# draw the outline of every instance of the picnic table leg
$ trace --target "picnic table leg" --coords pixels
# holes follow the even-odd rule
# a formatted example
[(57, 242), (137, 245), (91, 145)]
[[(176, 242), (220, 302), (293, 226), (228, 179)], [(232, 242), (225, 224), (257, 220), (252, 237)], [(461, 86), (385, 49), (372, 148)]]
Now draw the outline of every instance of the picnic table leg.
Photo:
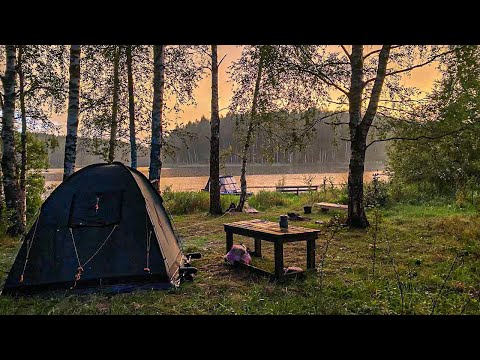
[(276, 240), (274, 243), (274, 247), (275, 267), (275, 278), (280, 279), (283, 275), (284, 271), (283, 266), (284, 268), (283, 257), (283, 242), (280, 240)]
[(261, 247), (261, 239), (255, 238), (254, 241), (255, 247), (255, 251), (253, 255), (256, 257), (260, 257), (262, 256)]
[(228, 254), (229, 250), (233, 247), (233, 233), (229, 231), (227, 231), (226, 234), (226, 251)]
[(311, 240), (307, 240), (307, 269), (315, 269), (315, 263), (316, 241), (315, 239), (309, 239)]

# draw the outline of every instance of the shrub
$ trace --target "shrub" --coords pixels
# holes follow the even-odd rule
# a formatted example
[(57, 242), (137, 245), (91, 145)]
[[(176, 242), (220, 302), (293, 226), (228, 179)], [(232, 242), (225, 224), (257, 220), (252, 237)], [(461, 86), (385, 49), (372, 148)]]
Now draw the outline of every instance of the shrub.
[(365, 205), (369, 207), (381, 206), (385, 206), (387, 202), (388, 198), (388, 186), (387, 182), (380, 180), (378, 176), (374, 176), (373, 181), (367, 184), (364, 188), (364, 197)]
[[(188, 192), (184, 191), (174, 192), (171, 186), (167, 186), (162, 190), (162, 195), (167, 211), (173, 215), (182, 215), (200, 212), (208, 212), (209, 210), (210, 202), (209, 193), (204, 191)], [(226, 210), (232, 202), (237, 204), (239, 197), (234, 195), (221, 195), (221, 205), (223, 210)]]
[(181, 215), (193, 213), (198, 212), (202, 212), (209, 211), (209, 193), (204, 191), (188, 192), (174, 192), (170, 190), (165, 189), (162, 194), (164, 200), (164, 204), (168, 212), (174, 215)]
[(267, 191), (261, 190), (256, 194), (250, 197), (248, 201), (250, 205), (259, 210), (265, 210), (272, 207), (281, 206), (285, 206), (291, 204), (292, 200), (292, 195), (285, 194), (278, 192)]

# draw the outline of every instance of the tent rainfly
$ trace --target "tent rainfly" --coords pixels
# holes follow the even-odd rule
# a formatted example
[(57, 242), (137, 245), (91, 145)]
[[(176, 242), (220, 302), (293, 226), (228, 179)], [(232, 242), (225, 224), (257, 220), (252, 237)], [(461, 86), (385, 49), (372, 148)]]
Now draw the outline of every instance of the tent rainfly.
[(197, 270), (189, 265), (190, 258), (198, 258), (200, 254), (183, 254), (160, 195), (143, 174), (118, 162), (110, 164), (94, 164), (81, 169), (56, 188), (43, 204), (39, 216), (27, 234), (8, 276), (2, 294), (19, 294), (52, 289), (95, 288), (106, 286), (117, 291), (126, 291), (133, 288), (167, 288), (178, 285), (182, 279), (190, 279)]

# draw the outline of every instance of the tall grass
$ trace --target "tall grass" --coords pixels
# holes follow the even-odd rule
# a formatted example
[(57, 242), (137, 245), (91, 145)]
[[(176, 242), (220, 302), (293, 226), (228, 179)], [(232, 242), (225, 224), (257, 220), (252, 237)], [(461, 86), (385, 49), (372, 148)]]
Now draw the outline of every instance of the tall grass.
[[(318, 202), (334, 202), (343, 204), (347, 203), (347, 197), (346, 190), (342, 188), (340, 189), (330, 189), (323, 191), (303, 193), (298, 196), (294, 194), (266, 191), (263, 190), (252, 196), (248, 200), (249, 205), (261, 211), (265, 211), (275, 207), (300, 207)], [(162, 193), (166, 209), (173, 215), (183, 215), (201, 212), (209, 212), (209, 193), (204, 191), (186, 192), (174, 192), (167, 188)], [(232, 195), (221, 195), (221, 204), (224, 211), (229, 207), (231, 203), (237, 204), (240, 196)]]
[(348, 202), (347, 194), (345, 188), (336, 188), (334, 189), (328, 189), (325, 191), (315, 191), (303, 193), (297, 196), (296, 194), (265, 191), (261, 191), (249, 198), (249, 204), (259, 210), (264, 211), (274, 207), (299, 207), (319, 202), (332, 202), (344, 204)]
[[(174, 215), (182, 215), (200, 212), (209, 212), (209, 193), (204, 191), (186, 192), (175, 192), (167, 190), (162, 192), (164, 204), (168, 212)], [(238, 201), (239, 197), (234, 195), (221, 195), (221, 205), (224, 212), (232, 202), (236, 204)]]

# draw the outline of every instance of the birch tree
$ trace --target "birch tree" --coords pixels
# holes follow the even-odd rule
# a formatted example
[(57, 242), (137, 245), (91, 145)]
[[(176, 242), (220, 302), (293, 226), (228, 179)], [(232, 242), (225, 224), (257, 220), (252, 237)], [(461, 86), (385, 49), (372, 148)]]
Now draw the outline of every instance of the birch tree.
[(68, 106), (67, 125), (64, 158), (64, 169), (63, 180), (65, 180), (75, 172), (76, 151), (79, 115), (80, 103), (80, 84), (81, 76), (80, 69), (81, 47), (80, 45), (70, 45), (70, 52), (69, 75), (69, 89)]
[(21, 114), (21, 155), (20, 176), (19, 180), (20, 196), (20, 212), (22, 220), (22, 226), (26, 227), (27, 218), (26, 217), (26, 173), (27, 151), (27, 125), (25, 101), (25, 78), (23, 70), (23, 59), (24, 45), (18, 45), (18, 57), (17, 66), (19, 81), (19, 95)]
[[(21, 130), (19, 137), (15, 142), (20, 144), (16, 150), (19, 156), (16, 168), (16, 175), (19, 180), (20, 214), (23, 228), (26, 224), (28, 179), (32, 174), (28, 173), (28, 166), (27, 162), (29, 158), (28, 151), (27, 130), (47, 132), (57, 131), (58, 127), (49, 119), (54, 111), (58, 113), (62, 112), (66, 95), (65, 86), (65, 53), (63, 45), (18, 45), (17, 58), (15, 69), (18, 76), (18, 88), (15, 92), (16, 109), (20, 109), (14, 112), (14, 121), (18, 120), (19, 124), (14, 123), (14, 130), (19, 126)], [(0, 105), (2, 105), (2, 95), (0, 90)]]
[(218, 70), (219, 66), (217, 50), (217, 45), (211, 45), (211, 75), (212, 79), (211, 92), (211, 117), (210, 156), (210, 179), (209, 177), (210, 185), (210, 214), (221, 214), (222, 212), (220, 197), (220, 185), (219, 181), (220, 159), (220, 139), (219, 135), (220, 131), (220, 124), (218, 98)]
[(365, 212), (363, 197), (363, 183), (366, 150), (369, 146), (368, 135), (377, 114), (388, 116), (403, 114), (402, 107), (409, 106), (419, 93), (415, 88), (403, 85), (402, 80), (415, 69), (431, 64), (452, 52), (440, 46), (382, 45), (384, 46), (342, 45), (336, 47), (300, 45), (302, 46), (277, 46), (280, 64), (296, 74), (310, 75), (310, 80), (303, 86), (309, 86), (314, 83), (322, 84), (325, 89), (329, 89), (328, 101), (348, 111), (349, 119), (347, 123), (337, 125), (346, 125), (349, 129), (349, 140), (351, 147), (348, 181), (348, 211), (347, 224), (352, 227), (364, 228), (369, 225)]
[(262, 75), (264, 59), (264, 53), (263, 48), (258, 49), (259, 55), (257, 75), (256, 77), (252, 103), (251, 114), (248, 123), (248, 127), (246, 136), (241, 157), (242, 164), (241, 169), (241, 175), (240, 179), (241, 183), (241, 193), (239, 201), (237, 205), (237, 211), (242, 211), (247, 197), (247, 190), (246, 169), (248, 157), (248, 151), (253, 133), (254, 130), (257, 111), (258, 100)]
[(128, 89), (128, 96), (129, 124), (130, 151), (131, 168), (137, 169), (137, 147), (136, 142), (135, 119), (135, 107), (134, 84), (133, 76), (132, 55), (132, 45), (127, 45), (126, 50), (127, 77), (128, 79), (127, 83)]
[(113, 65), (113, 94), (112, 107), (110, 125), (110, 135), (108, 155), (108, 160), (110, 163), (114, 161), (115, 157), (115, 150), (117, 135), (117, 130), (118, 126), (117, 121), (117, 117), (119, 105), (119, 78), (120, 58), (123, 46), (115, 46), (113, 50), (114, 54)]
[(6, 208), (9, 213), (9, 226), (6, 232), (12, 236), (17, 236), (25, 231), (22, 221), (21, 208), (21, 201), (20, 190), (16, 174), (15, 159), (15, 139), (14, 135), (15, 131), (15, 102), (16, 98), (15, 94), (16, 84), (16, 47), (13, 45), (5, 45), (6, 64), (4, 76), (2, 78), (4, 92), (2, 122), (2, 162), (3, 184)]
[(170, 129), (170, 124), (181, 110), (180, 105), (195, 104), (193, 92), (203, 75), (202, 64), (197, 46), (177, 45), (155, 45), (154, 49), (153, 64), (153, 99), (151, 117), (151, 141), (149, 179), (157, 189), (160, 189), (160, 183), (163, 154), (172, 154), (175, 150), (164, 140), (174, 134), (182, 136), (181, 132)]
[[(304, 130), (313, 128), (312, 122), (318, 114), (313, 110), (312, 89), (294, 85), (304, 83), (300, 77), (293, 77), (280, 66), (272, 55), (272, 45), (255, 45), (253, 46), (244, 46), (241, 57), (231, 65), (229, 71), (231, 78), (235, 85), (234, 92), (230, 106), (230, 111), (239, 115), (237, 125), (238, 141), (241, 147), (238, 155), (241, 162), (241, 194), (237, 207), (237, 211), (242, 211), (247, 197), (247, 165), (250, 157), (255, 157), (256, 150), (250, 151), (250, 147), (255, 144), (255, 139), (261, 136), (268, 140), (266, 145), (260, 152), (273, 161), (272, 153), (291, 151), (296, 148), (300, 149), (304, 148), (311, 137), (312, 131)], [(304, 132), (306, 136), (298, 136), (298, 132)]]
[(151, 135), (151, 149), (150, 156), (149, 179), (157, 190), (159, 190), (160, 177), (162, 164), (161, 153), (163, 139), (163, 126), (162, 121), (164, 102), (165, 76), (165, 45), (154, 45), (154, 68), (153, 91), (152, 116)]

